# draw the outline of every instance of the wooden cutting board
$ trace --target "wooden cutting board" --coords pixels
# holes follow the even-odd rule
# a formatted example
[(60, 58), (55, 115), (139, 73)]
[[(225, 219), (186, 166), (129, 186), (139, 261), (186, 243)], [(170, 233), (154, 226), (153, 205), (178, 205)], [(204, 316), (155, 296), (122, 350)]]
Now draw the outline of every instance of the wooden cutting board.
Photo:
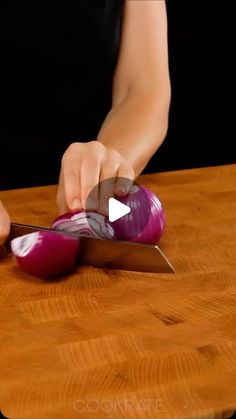
[[(223, 412), (236, 408), (236, 165), (224, 166), (164, 173), (142, 176), (138, 181), (156, 192), (166, 207), (168, 225), (160, 246), (174, 266), (176, 274), (149, 274), (96, 269), (88, 267), (78, 267), (75, 273), (60, 280), (44, 281), (21, 272), (15, 265), (11, 256), (0, 259), (0, 408), (6, 416), (15, 419), (126, 418), (130, 419), (195, 418), (223, 418)], [(1, 192), (0, 197), (10, 212), (12, 221), (48, 226), (57, 215), (55, 202), (56, 186)]]

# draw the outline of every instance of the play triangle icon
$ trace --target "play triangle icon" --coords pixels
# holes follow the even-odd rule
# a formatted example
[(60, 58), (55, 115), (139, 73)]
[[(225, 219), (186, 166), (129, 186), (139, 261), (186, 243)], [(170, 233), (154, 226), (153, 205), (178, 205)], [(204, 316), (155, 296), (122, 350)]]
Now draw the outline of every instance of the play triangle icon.
[(114, 198), (109, 198), (109, 203), (108, 207), (109, 213), (109, 221), (112, 222), (113, 222), (121, 218), (131, 212), (131, 208)]

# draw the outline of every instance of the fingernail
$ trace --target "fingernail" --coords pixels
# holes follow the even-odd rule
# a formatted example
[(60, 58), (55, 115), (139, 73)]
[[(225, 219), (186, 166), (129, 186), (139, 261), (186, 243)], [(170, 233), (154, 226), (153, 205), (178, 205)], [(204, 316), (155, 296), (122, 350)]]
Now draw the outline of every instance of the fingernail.
[(73, 200), (71, 207), (72, 210), (81, 209), (81, 203), (79, 199), (77, 198)]
[(119, 195), (124, 195), (128, 194), (128, 188), (125, 186), (119, 186), (116, 190), (116, 194)]

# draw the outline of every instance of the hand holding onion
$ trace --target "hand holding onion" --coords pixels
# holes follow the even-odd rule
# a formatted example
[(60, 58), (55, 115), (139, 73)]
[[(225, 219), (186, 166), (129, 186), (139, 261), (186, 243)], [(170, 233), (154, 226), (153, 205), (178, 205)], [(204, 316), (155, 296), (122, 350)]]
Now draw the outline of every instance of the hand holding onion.
[[(135, 176), (134, 170), (130, 164), (122, 157), (120, 153), (115, 150), (108, 148), (98, 141), (91, 141), (86, 143), (75, 143), (71, 144), (63, 155), (57, 197), (57, 202), (59, 214), (63, 214), (67, 212), (82, 210), (98, 211), (107, 216), (106, 206), (108, 198), (117, 194), (121, 196), (127, 194), (132, 185), (132, 181)], [(88, 200), (89, 193), (101, 182), (111, 178), (117, 178), (116, 184), (107, 184), (105, 190), (99, 195), (94, 192), (92, 200)], [(121, 179), (130, 179), (129, 183), (123, 186)], [(122, 190), (125, 186), (125, 191)]]
[[(126, 196), (119, 199), (131, 208), (131, 213), (112, 223), (104, 215), (93, 212), (88, 212), (80, 211), (71, 213), (67, 213), (57, 218), (52, 224), (52, 228), (61, 232), (69, 232), (104, 239), (114, 239), (127, 240), (141, 243), (154, 244), (158, 242), (164, 232), (166, 221), (165, 213), (162, 205), (158, 197), (146, 188), (133, 187), (130, 193)], [(79, 251), (79, 240), (69, 236), (41, 231), (14, 239), (11, 244), (12, 250), (19, 265), (23, 270), (31, 274), (44, 278), (50, 278), (68, 273), (75, 267)], [(148, 213), (148, 217), (144, 218), (144, 215)], [(145, 220), (145, 225), (143, 225), (143, 220)], [(142, 223), (142, 229), (139, 228)]]

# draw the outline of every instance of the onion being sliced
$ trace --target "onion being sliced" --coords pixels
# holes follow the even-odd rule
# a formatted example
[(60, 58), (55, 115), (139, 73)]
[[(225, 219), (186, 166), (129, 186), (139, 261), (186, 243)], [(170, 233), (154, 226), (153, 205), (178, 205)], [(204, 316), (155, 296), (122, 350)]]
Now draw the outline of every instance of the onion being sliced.
[(11, 248), (17, 262), (17, 263), (22, 270), (32, 275), (47, 279), (63, 275), (72, 271), (76, 263), (80, 244), (78, 239), (61, 234), (56, 234), (52, 232), (39, 231), (16, 238), (11, 241)]
[(112, 223), (117, 239), (147, 244), (156, 244), (160, 239), (164, 233), (166, 222), (166, 217), (163, 205), (158, 197), (150, 190), (144, 187), (134, 185), (128, 195), (123, 197), (116, 197), (116, 199), (131, 208), (131, 212), (125, 216)]
[(99, 238), (110, 239), (114, 239), (115, 235), (114, 230), (111, 224), (106, 217), (98, 213), (92, 212), (79, 211), (79, 212), (68, 213), (64, 214), (56, 219), (52, 224), (52, 228), (56, 230), (70, 232), (77, 232), (83, 235)]

